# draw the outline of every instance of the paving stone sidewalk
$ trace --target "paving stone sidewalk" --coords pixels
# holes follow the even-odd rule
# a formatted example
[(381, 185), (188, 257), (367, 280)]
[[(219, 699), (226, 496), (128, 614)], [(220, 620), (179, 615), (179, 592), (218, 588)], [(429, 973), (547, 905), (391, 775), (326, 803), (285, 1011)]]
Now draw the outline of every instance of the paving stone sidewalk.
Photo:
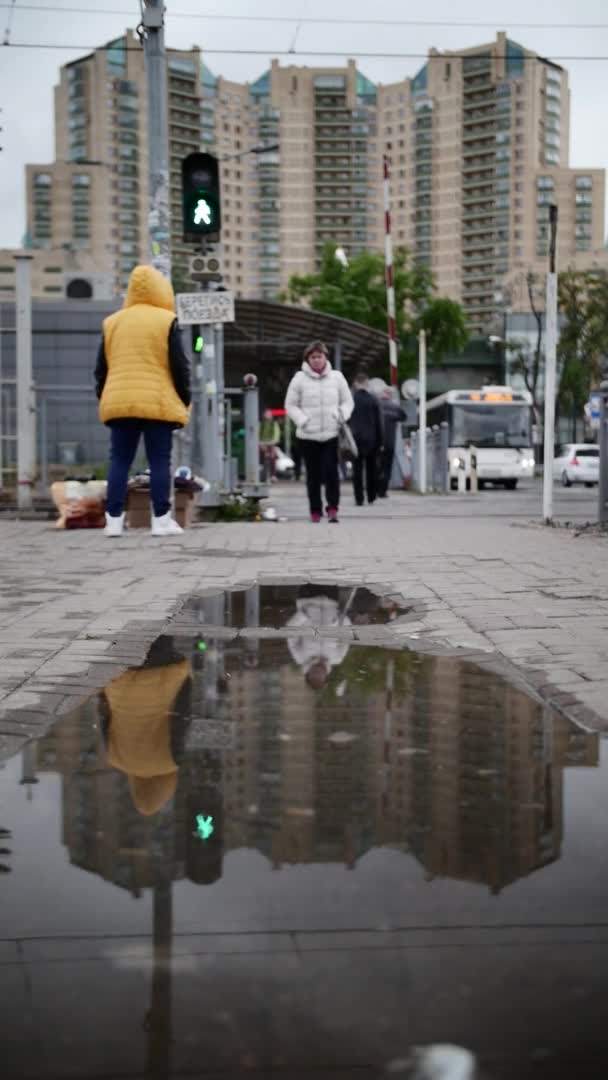
[(152, 640), (165, 629), (186, 628), (181, 608), (192, 593), (255, 583), (308, 581), (366, 585), (375, 591), (398, 595), (409, 609), (406, 617), (386, 626), (356, 627), (357, 640), (461, 655), (498, 670), (552, 702), (584, 726), (608, 729), (608, 542), (601, 538), (575, 538), (565, 531), (522, 527), (521, 520), (485, 516), (482, 504), (474, 514), (469, 501), (461, 515), (455, 502), (444, 514), (440, 500), (398, 494), (375, 508), (345, 507), (340, 527), (309, 524), (304, 515), (302, 487), (272, 492), (282, 523), (198, 525), (179, 538), (158, 541), (139, 531), (113, 542), (94, 531), (57, 532), (49, 522), (0, 521), (0, 758), (6, 758), (126, 667), (142, 661)]

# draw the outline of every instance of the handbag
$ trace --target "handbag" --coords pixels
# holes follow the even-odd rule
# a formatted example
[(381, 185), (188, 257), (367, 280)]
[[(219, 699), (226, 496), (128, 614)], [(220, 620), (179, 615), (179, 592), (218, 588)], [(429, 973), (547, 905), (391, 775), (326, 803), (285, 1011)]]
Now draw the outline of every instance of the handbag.
[(350, 427), (346, 422), (341, 422), (339, 429), (338, 440), (338, 448), (340, 456), (345, 458), (357, 459), (359, 455), (358, 448)]

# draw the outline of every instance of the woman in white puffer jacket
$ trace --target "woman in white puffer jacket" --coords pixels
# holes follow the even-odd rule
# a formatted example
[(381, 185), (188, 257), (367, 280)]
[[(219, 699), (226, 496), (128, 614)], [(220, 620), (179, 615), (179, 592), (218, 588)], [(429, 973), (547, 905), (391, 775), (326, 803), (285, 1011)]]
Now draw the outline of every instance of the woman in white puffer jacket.
[(292, 379), (288, 388), (285, 403), (286, 412), (296, 426), (306, 467), (308, 496), (312, 523), (318, 523), (322, 516), (322, 484), (325, 488), (329, 523), (337, 523), (340, 494), (338, 462), (338, 437), (340, 425), (348, 421), (354, 408), (351, 392), (342, 373), (333, 370), (328, 358), (327, 346), (317, 341), (310, 344), (305, 350), (302, 368)]

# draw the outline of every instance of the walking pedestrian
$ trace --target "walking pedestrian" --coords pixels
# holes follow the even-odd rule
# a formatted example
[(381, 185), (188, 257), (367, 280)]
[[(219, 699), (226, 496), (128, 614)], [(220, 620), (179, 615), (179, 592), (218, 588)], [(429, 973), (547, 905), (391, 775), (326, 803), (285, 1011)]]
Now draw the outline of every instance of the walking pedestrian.
[(170, 514), (172, 430), (188, 424), (191, 395), (189, 363), (184, 352), (175, 313), (175, 300), (171, 284), (157, 269), (142, 265), (132, 270), (123, 309), (105, 319), (95, 372), (96, 389), (100, 404), (99, 414), (102, 422), (109, 426), (111, 435), (110, 464), (108, 480), (105, 536), (118, 537), (123, 533), (128, 476), (142, 434), (150, 469), (151, 500), (153, 509), (152, 536), (175, 535), (183, 531)]
[(333, 668), (340, 666), (350, 650), (348, 641), (331, 639), (327, 634), (321, 635), (312, 632), (322, 629), (328, 632), (334, 631), (338, 634), (341, 629), (353, 625), (346, 614), (341, 614), (338, 602), (330, 597), (320, 595), (296, 599), (296, 612), (286, 624), (288, 649), (294, 661), (302, 668), (306, 681), (313, 690), (320, 690), (325, 686)]
[(333, 370), (328, 358), (327, 346), (316, 340), (305, 349), (301, 370), (294, 375), (288, 387), (285, 403), (286, 412), (296, 425), (306, 467), (307, 489), (312, 523), (318, 523), (322, 516), (322, 486), (325, 490), (329, 523), (337, 523), (340, 497), (340, 482), (338, 466), (338, 437), (341, 424), (349, 420), (354, 404), (348, 385), (342, 373)]
[(358, 456), (353, 463), (353, 485), (356, 504), (361, 507), (364, 503), (366, 493), (368, 503), (372, 505), (377, 495), (377, 459), (383, 443), (383, 431), (380, 407), (377, 398), (369, 391), (369, 380), (366, 372), (358, 372), (353, 384), (354, 408), (350, 421), (350, 425), (358, 450)]
[(380, 396), (380, 406), (382, 415), (384, 435), (382, 452), (380, 456), (380, 464), (378, 488), (378, 494), (380, 498), (387, 498), (394, 458), (397, 424), (406, 420), (406, 414), (394, 397), (390, 387), (386, 386)]

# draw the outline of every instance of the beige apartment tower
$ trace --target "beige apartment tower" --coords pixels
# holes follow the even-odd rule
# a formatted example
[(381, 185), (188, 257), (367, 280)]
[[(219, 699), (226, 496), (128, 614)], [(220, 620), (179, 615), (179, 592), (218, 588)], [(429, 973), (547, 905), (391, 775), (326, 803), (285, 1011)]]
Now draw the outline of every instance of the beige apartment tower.
[[(242, 84), (215, 77), (201, 60), (199, 49), (168, 54), (168, 77), (174, 278), (178, 288), (188, 287), (185, 272), (189, 248), (181, 239), (180, 163), (190, 150), (208, 149), (221, 159), (225, 283), (240, 296), (274, 299), (286, 288), (291, 274), (313, 272), (328, 241), (343, 246), (348, 257), (364, 249), (383, 250), (382, 159), (386, 154), (390, 165), (394, 245), (407, 245), (416, 261), (432, 269), (439, 292), (463, 303), (473, 331), (481, 332), (514, 301), (507, 285), (518, 274), (546, 269), (548, 205), (558, 203), (560, 266), (604, 265), (604, 170), (569, 168), (570, 101), (567, 71), (498, 34), (494, 42), (457, 53), (432, 51), (416, 76), (391, 85), (374, 85), (352, 62), (337, 68), (281, 67), (276, 60), (255, 83)], [(124, 289), (131, 267), (146, 255), (147, 205), (147, 114), (143, 57), (131, 32), (124, 37), (61, 70), (55, 98), (56, 162), (27, 167), (27, 242), (32, 248), (56, 252), (109, 277), (117, 294)], [(261, 146), (274, 147), (268, 153), (250, 153)]]

